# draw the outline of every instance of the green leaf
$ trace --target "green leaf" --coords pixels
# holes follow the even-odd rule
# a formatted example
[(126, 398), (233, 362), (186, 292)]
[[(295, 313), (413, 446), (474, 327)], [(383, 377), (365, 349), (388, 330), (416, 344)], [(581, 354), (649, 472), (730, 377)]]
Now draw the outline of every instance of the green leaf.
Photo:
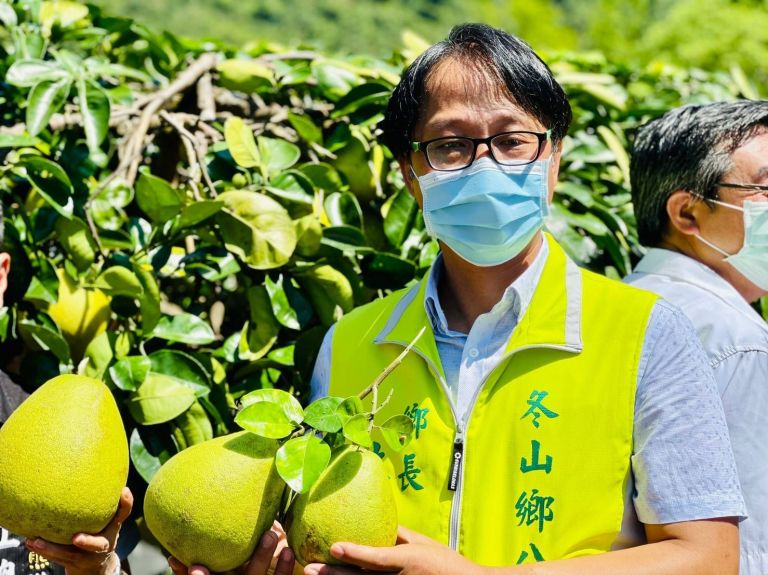
[(216, 339), (213, 331), (209, 324), (197, 316), (187, 313), (182, 313), (174, 316), (164, 316), (159, 320), (152, 333), (152, 336), (174, 342), (178, 342), (193, 345), (205, 345), (211, 343)]
[(320, 476), (327, 467), (331, 457), (331, 450), (329, 446), (313, 435), (305, 435), (287, 441), (277, 452), (275, 462), (278, 473), (290, 488), (297, 493), (306, 493)]
[(351, 284), (343, 273), (328, 265), (322, 265), (296, 276), (304, 291), (308, 294), (314, 309), (322, 323), (329, 326), (354, 307), (354, 296)]
[(367, 256), (361, 261), (361, 269), (363, 273), (363, 280), (366, 286), (375, 289), (398, 289), (404, 286), (415, 277), (416, 269), (413, 263), (403, 258), (398, 257), (391, 254), (382, 252)]
[(257, 140), (258, 142), (258, 148), (263, 168), (270, 174), (288, 169), (297, 162), (301, 154), (300, 149), (296, 145), (281, 139), (276, 139), (259, 136)]
[(153, 272), (152, 266), (147, 264), (134, 263), (134, 272), (139, 280), (144, 291), (143, 295), (140, 299), (141, 327), (144, 334), (150, 334), (155, 327), (162, 316), (160, 305), (160, 289)]
[(369, 413), (360, 413), (349, 418), (343, 425), (343, 434), (345, 438), (354, 443), (370, 449), (373, 445), (372, 439), (368, 430), (371, 414)]
[(344, 399), (339, 397), (328, 396), (317, 400), (311, 403), (305, 410), (305, 423), (318, 431), (329, 433), (334, 433), (339, 431), (342, 427), (342, 421), (338, 409)]
[(283, 287), (283, 276), (282, 274), (278, 276), (277, 282), (273, 282), (268, 275), (265, 280), (265, 285), (269, 298), (271, 304), (272, 312), (279, 323), (290, 329), (299, 330), (301, 326), (298, 320), (298, 315), (291, 305)]
[[(43, 142), (39, 138), (21, 134), (0, 134), (0, 149), (5, 148), (32, 147), (37, 146)], [(0, 6), (4, 6), (1, 3)]]
[(27, 177), (47, 203), (62, 216), (69, 219), (73, 213), (74, 204), (72, 196), (74, 192), (71, 182), (65, 171), (56, 163), (38, 156), (24, 156), (19, 160), (18, 165), (25, 168)]
[(150, 370), (151, 363), (148, 357), (144, 356), (130, 356), (122, 359), (109, 368), (109, 376), (116, 387), (125, 391), (136, 391), (144, 382)]
[(89, 12), (88, 7), (72, 0), (48, 0), (41, 3), (39, 15), (41, 24), (45, 29), (50, 30), (54, 24), (59, 24), (62, 28), (70, 27), (89, 16)]
[(261, 157), (252, 131), (240, 117), (229, 117), (225, 124), (225, 141), (229, 150), (230, 154), (235, 161), (237, 165), (246, 168), (253, 168), (258, 166), (261, 162)]
[(348, 421), (351, 417), (365, 412), (365, 409), (359, 397), (355, 396), (350, 396), (342, 401), (337, 408), (337, 414), (341, 419), (342, 425)]
[(385, 205), (386, 211), (384, 217), (384, 232), (391, 246), (399, 248), (408, 236), (415, 222), (418, 211), (418, 205), (416, 201), (413, 197), (407, 190), (401, 189), (387, 201)]
[(131, 393), (127, 401), (127, 407), (136, 422), (142, 425), (153, 425), (170, 421), (188, 409), (196, 399), (193, 391), (179, 383), (171, 377), (161, 374), (149, 373), (144, 382), (136, 391)]
[(313, 214), (310, 214), (294, 221), (295, 226), (298, 239), (297, 241), (296, 252), (303, 257), (312, 257), (317, 253), (321, 245), (323, 234), (322, 227), (317, 217)]
[(308, 115), (301, 115), (290, 112), (288, 114), (288, 120), (301, 138), (308, 142), (322, 144), (322, 131), (311, 119)]
[(145, 443), (138, 428), (135, 428), (131, 434), (129, 445), (130, 458), (135, 468), (144, 480), (149, 483), (165, 461), (171, 458), (171, 453), (159, 446), (159, 442), (154, 434), (145, 432), (153, 441), (148, 442), (149, 445)]
[(43, 304), (55, 304), (58, 298), (56, 291), (51, 291), (48, 286), (35, 276), (32, 276), (29, 286), (23, 298), (28, 301), (39, 302)]
[(272, 308), (266, 289), (262, 286), (254, 286), (247, 291), (247, 297), (250, 315), (250, 319), (244, 327), (239, 350), (240, 358), (245, 360), (254, 361), (264, 356), (272, 347), (276, 341), (281, 327), (273, 315)]
[(134, 191), (122, 178), (117, 178), (105, 186), (99, 187), (91, 199), (91, 214), (96, 225), (103, 229), (113, 231), (120, 229), (128, 220), (124, 208), (134, 200)]
[(213, 438), (213, 430), (211, 422), (207, 415), (205, 410), (197, 400), (191, 405), (189, 409), (175, 419), (173, 424), (183, 436), (188, 447), (198, 444)]
[(396, 415), (386, 420), (379, 428), (386, 442), (394, 451), (399, 452), (412, 440), (414, 431), (414, 425), (412, 420), (408, 417), (404, 415)]
[(15, 62), (8, 70), (6, 74), (5, 81), (12, 85), (19, 87), (32, 87), (38, 83), (47, 82), (54, 82), (70, 79), (70, 75), (56, 62), (33, 59), (23, 59)]
[(298, 400), (291, 394), (285, 391), (277, 389), (260, 389), (249, 393), (241, 398), (240, 403), (243, 408), (261, 402), (268, 402), (277, 405), (282, 409), (288, 420), (298, 426), (304, 419), (304, 412)]
[(26, 113), (27, 130), (31, 136), (35, 136), (46, 127), (52, 115), (60, 110), (66, 101), (71, 87), (71, 81), (67, 78), (59, 80), (44, 80), (35, 84), (29, 95)]
[(275, 80), (275, 74), (270, 68), (254, 60), (234, 59), (229, 59), (221, 62), (216, 66), (219, 73), (219, 84), (223, 87), (232, 90), (240, 91), (246, 93), (260, 92), (273, 89)]
[(195, 226), (203, 222), (217, 213), (224, 207), (224, 203), (220, 201), (208, 200), (204, 200), (192, 204), (183, 208), (175, 224), (176, 229), (181, 229)]
[(110, 101), (106, 93), (99, 86), (81, 79), (78, 83), (78, 95), (80, 111), (83, 117), (83, 124), (86, 135), (87, 145), (91, 151), (97, 150), (108, 133), (110, 113)]
[(103, 332), (91, 340), (85, 351), (84, 358), (88, 359), (83, 375), (97, 379), (103, 379), (106, 372), (110, 364), (114, 358), (113, 344), (117, 342), (117, 335), (113, 332)]
[(287, 211), (276, 201), (264, 195), (246, 191), (230, 191), (219, 194), (218, 199), (225, 203), (226, 209), (215, 216), (219, 225), (219, 230), (227, 248), (241, 258), (254, 269), (270, 269), (282, 266), (287, 263), (293, 253), (297, 241), (295, 227)]
[(62, 246), (70, 257), (78, 272), (82, 272), (89, 268), (95, 261), (97, 247), (90, 230), (87, 224), (79, 218), (74, 217), (70, 219), (59, 217), (56, 223), (55, 228), (58, 239)]
[(183, 193), (175, 189), (166, 181), (151, 174), (147, 168), (140, 168), (141, 174), (136, 184), (136, 201), (143, 212), (155, 223), (162, 224), (176, 216), (185, 204), (185, 197)]
[(30, 320), (21, 320), (18, 325), (19, 329), (23, 336), (34, 341), (42, 350), (52, 352), (60, 362), (66, 364), (70, 362), (70, 352), (68, 343), (60, 333), (43, 325), (37, 324)]
[(297, 427), (288, 417), (280, 405), (267, 401), (262, 401), (249, 405), (239, 412), (235, 418), (235, 423), (244, 429), (260, 436), (275, 439), (280, 439), (286, 437), (292, 433)]
[(116, 296), (123, 296), (131, 298), (137, 298), (142, 296), (144, 292), (142, 284), (134, 272), (124, 267), (118, 265), (110, 267), (105, 270), (98, 276), (93, 285), (109, 295)]
[(153, 373), (158, 373), (172, 378), (178, 383), (192, 390), (198, 399), (206, 397), (210, 392), (210, 376), (201, 363), (192, 356), (179, 350), (170, 350), (166, 349), (156, 351), (149, 355), (150, 368)]
[(325, 200), (324, 208), (329, 219), (332, 225), (337, 226), (347, 225), (357, 228), (361, 228), (363, 224), (362, 211), (356, 198), (353, 194), (346, 192), (338, 192), (330, 194)]

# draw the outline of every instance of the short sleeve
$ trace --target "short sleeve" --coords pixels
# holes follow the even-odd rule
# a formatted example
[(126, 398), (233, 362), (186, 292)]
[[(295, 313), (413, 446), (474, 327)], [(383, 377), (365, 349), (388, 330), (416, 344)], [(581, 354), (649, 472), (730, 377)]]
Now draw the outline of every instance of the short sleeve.
[(639, 521), (648, 524), (659, 524), (722, 517), (745, 517), (746, 513), (722, 405), (708, 360), (691, 322), (680, 310), (663, 300), (659, 300), (652, 312), (647, 329), (639, 368), (635, 410), (634, 445), (632, 462), (635, 490), (633, 500)]

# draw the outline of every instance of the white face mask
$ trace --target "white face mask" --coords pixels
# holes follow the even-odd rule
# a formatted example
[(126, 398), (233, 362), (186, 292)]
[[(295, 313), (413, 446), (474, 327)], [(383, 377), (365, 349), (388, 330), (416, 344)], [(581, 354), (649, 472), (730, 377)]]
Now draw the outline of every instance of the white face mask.
[(713, 249), (725, 256), (725, 260), (757, 287), (768, 291), (768, 202), (745, 201), (742, 207), (715, 200), (709, 200), (725, 207), (742, 211), (744, 215), (744, 242), (742, 248), (735, 254), (730, 254), (697, 234), (698, 239)]

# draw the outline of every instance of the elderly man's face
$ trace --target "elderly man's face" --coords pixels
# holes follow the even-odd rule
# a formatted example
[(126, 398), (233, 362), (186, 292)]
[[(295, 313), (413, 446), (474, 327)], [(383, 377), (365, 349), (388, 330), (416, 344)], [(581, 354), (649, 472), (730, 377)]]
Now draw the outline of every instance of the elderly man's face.
[[(722, 178), (721, 182), (740, 184), (751, 184), (768, 185), (768, 130), (752, 138), (732, 154), (733, 168)], [(716, 204), (710, 212), (703, 212), (704, 216), (699, 218), (700, 235), (730, 254), (736, 254), (742, 247), (744, 240), (744, 220), (742, 211)], [(719, 201), (736, 206), (742, 206), (745, 201), (768, 201), (766, 192), (734, 188), (722, 187), (718, 189)], [(712, 254), (716, 258), (723, 258), (717, 254)]]
[[(486, 76), (470, 68), (460, 60), (449, 59), (439, 64), (430, 76), (427, 85), (427, 98), (415, 130), (414, 140), (422, 141), (451, 136), (482, 138), (509, 131), (517, 130), (543, 132), (547, 129), (537, 120), (522, 110), (510, 100), (503, 86), (499, 86), (491, 75)], [(412, 152), (409, 158), (401, 159), (401, 167), (406, 183), (422, 207), (422, 196), (417, 182), (410, 172), (409, 161), (417, 175), (421, 176), (433, 170), (427, 162), (423, 152)], [(550, 166), (549, 181), (549, 197), (550, 203), (558, 175), (559, 149), (556, 149)], [(553, 153), (552, 142), (546, 142), (541, 151), (539, 159), (548, 158)], [(488, 147), (484, 144), (479, 144), (475, 160), (490, 155)]]

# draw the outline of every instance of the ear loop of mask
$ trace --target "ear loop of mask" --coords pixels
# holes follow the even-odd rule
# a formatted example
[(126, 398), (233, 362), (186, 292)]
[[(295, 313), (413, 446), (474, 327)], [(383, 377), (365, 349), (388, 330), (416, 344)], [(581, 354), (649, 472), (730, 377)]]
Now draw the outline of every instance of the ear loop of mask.
[[(707, 246), (708, 246), (727, 258), (736, 254), (730, 254), (724, 250), (704, 238), (699, 233), (694, 236)], [(739, 211), (744, 212), (744, 209), (738, 206), (735, 206), (719, 200), (713, 199), (708, 199), (701, 195), (694, 193), (693, 195), (704, 201), (708, 201), (722, 206)]]

